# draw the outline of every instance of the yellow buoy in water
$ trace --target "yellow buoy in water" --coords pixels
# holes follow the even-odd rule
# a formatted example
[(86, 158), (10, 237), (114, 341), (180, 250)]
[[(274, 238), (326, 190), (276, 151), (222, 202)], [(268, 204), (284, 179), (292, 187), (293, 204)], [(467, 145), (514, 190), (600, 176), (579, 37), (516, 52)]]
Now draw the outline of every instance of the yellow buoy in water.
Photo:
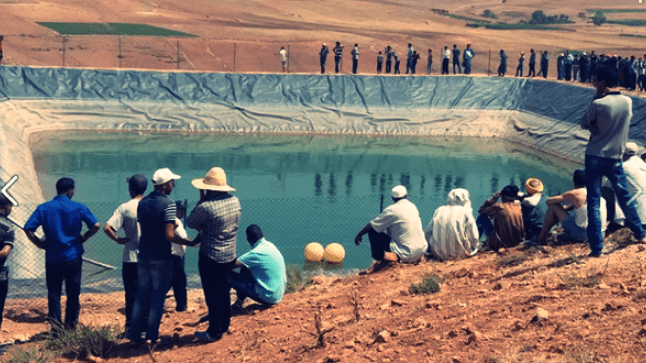
[(345, 256), (345, 252), (344, 247), (340, 244), (335, 242), (330, 244), (326, 246), (324, 253), (324, 259), (329, 263), (338, 263), (342, 262)]
[(324, 249), (323, 247), (320, 243), (316, 242), (311, 242), (305, 247), (304, 251), (304, 255), (307, 261), (316, 262), (320, 261), (323, 259), (324, 253)]

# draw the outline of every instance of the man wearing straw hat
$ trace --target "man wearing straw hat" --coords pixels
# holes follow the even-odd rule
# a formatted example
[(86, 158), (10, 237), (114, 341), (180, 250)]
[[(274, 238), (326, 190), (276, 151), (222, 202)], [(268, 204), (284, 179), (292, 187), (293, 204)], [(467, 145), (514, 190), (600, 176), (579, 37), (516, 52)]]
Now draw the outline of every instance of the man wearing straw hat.
[(220, 340), (224, 334), (228, 332), (231, 314), (230, 305), (230, 287), (228, 278), (236, 260), (236, 238), (240, 222), (241, 210), (238, 198), (231, 194), (235, 189), (227, 185), (226, 175), (223, 169), (219, 167), (214, 167), (207, 172), (204, 178), (194, 179), (191, 184), (200, 191), (200, 200), (190, 214), (187, 220), (187, 226), (199, 232), (200, 248), (198, 266), (208, 312), (209, 328), (205, 331), (196, 331), (194, 336), (200, 340), (210, 342)]

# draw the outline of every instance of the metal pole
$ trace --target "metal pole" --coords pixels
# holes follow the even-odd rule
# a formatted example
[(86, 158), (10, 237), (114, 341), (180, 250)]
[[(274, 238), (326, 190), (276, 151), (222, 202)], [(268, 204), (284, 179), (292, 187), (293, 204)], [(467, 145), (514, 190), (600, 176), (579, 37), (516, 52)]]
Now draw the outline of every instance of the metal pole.
[(235, 74), (236, 70), (236, 43), (234, 43), (233, 61), (233, 71)]
[(380, 197), (380, 214), (383, 210), (383, 208), (384, 198), (383, 193)]
[(180, 67), (180, 51), (179, 46), (180, 48), (179, 40), (177, 40), (177, 68), (179, 71)]
[(66, 43), (66, 38), (64, 35), (62, 38), (62, 47), (63, 45), (62, 52), (62, 67), (65, 67), (65, 61)]
[(487, 75), (490, 76), (491, 68), (491, 52), (489, 48), (488, 55), (488, 66)]
[(119, 61), (119, 68), (122, 68), (122, 60), (123, 56), (122, 55), (122, 38), (120, 35), (119, 40), (119, 57), (118, 55)]
[(291, 72), (290, 71), (290, 61), (291, 55), (290, 46), (288, 43), (287, 60), (287, 73)]

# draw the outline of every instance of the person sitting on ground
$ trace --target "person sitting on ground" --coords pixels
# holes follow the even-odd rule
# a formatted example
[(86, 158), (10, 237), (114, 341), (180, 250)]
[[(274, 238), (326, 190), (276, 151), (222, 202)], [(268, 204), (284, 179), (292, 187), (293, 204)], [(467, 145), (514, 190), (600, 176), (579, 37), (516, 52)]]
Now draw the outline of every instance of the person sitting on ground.
[(284, 260), (282, 255), (275, 245), (265, 239), (259, 225), (252, 224), (246, 228), (246, 238), (251, 246), (251, 250), (238, 258), (235, 263), (234, 269), (240, 268), (239, 273), (234, 270), (230, 273), (229, 280), (231, 286), (236, 292), (237, 298), (233, 308), (239, 310), (243, 308), (244, 300), (248, 297), (262, 304), (273, 305), (281, 302), (286, 289), (287, 278)]
[(358, 233), (355, 238), (355, 245), (361, 245), (363, 234), (368, 234), (371, 247), (372, 258), (377, 262), (364, 273), (376, 272), (386, 267), (392, 262), (414, 263), (420, 260), (427, 248), (427, 244), (418, 209), (408, 198), (407, 190), (403, 185), (398, 185), (391, 190), (392, 204), (384, 209), (375, 219), (365, 225)]
[(427, 227), (425, 232), (428, 245), (428, 253), (434, 257), (442, 261), (449, 259), (456, 259), (468, 257), (475, 255), (478, 250), (479, 237), (469, 197), (469, 193), (466, 189), (458, 188), (450, 191), (446, 200), (446, 205), (438, 208), (435, 212), (433, 217)]
[[(507, 248), (516, 246), (524, 241), (525, 237), (521, 207), (518, 202), (519, 198), (519, 188), (514, 185), (508, 185), (485, 201), (478, 211), (480, 215), (476, 221), (479, 231), (487, 237), (486, 246), (496, 252), (501, 248)], [(501, 197), (501, 202), (497, 201)]]
[[(541, 244), (545, 244), (547, 237), (553, 226), (560, 222), (564, 230), (562, 234), (558, 236), (558, 241), (566, 241), (583, 242), (587, 240), (587, 235), (586, 231), (588, 224), (586, 179), (584, 170), (578, 168), (573, 175), (573, 180), (574, 188), (562, 194), (547, 199), (546, 203), (548, 207), (542, 230), (535, 240), (530, 241), (530, 245)], [(602, 226), (605, 226), (606, 218), (606, 211), (605, 200), (601, 197), (601, 206), (600, 211)]]
[(646, 223), (646, 164), (638, 155), (637, 157), (638, 148), (637, 144), (633, 142), (627, 142), (623, 158), (623, 166), (626, 177), (626, 182), (628, 189), (634, 200), (634, 205), (642, 225), (643, 227)]
[(526, 240), (531, 240), (538, 236), (542, 229), (547, 207), (546, 203), (547, 197), (543, 195), (543, 184), (539, 179), (533, 178), (529, 178), (526, 182), (524, 186), (527, 193), (521, 202), (521, 209), (523, 217), (523, 222), (525, 233)]

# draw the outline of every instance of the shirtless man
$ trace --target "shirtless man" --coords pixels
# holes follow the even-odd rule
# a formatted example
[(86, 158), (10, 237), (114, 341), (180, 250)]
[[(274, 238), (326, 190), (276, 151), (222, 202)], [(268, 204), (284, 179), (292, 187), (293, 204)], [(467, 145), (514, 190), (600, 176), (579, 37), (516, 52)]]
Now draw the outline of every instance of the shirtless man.
[[(564, 229), (564, 234), (559, 238), (572, 241), (581, 242), (587, 240), (586, 230), (588, 225), (587, 210), (587, 195), (585, 173), (583, 169), (579, 169), (574, 172), (573, 179), (574, 189), (565, 192), (565, 193), (547, 199), (546, 203), (548, 207), (544, 222), (543, 227), (535, 242), (539, 244), (545, 244), (546, 238), (553, 226), (560, 222)], [(601, 198), (601, 210), (605, 211), (605, 201)], [(602, 211), (601, 218), (604, 226), (606, 217)]]

